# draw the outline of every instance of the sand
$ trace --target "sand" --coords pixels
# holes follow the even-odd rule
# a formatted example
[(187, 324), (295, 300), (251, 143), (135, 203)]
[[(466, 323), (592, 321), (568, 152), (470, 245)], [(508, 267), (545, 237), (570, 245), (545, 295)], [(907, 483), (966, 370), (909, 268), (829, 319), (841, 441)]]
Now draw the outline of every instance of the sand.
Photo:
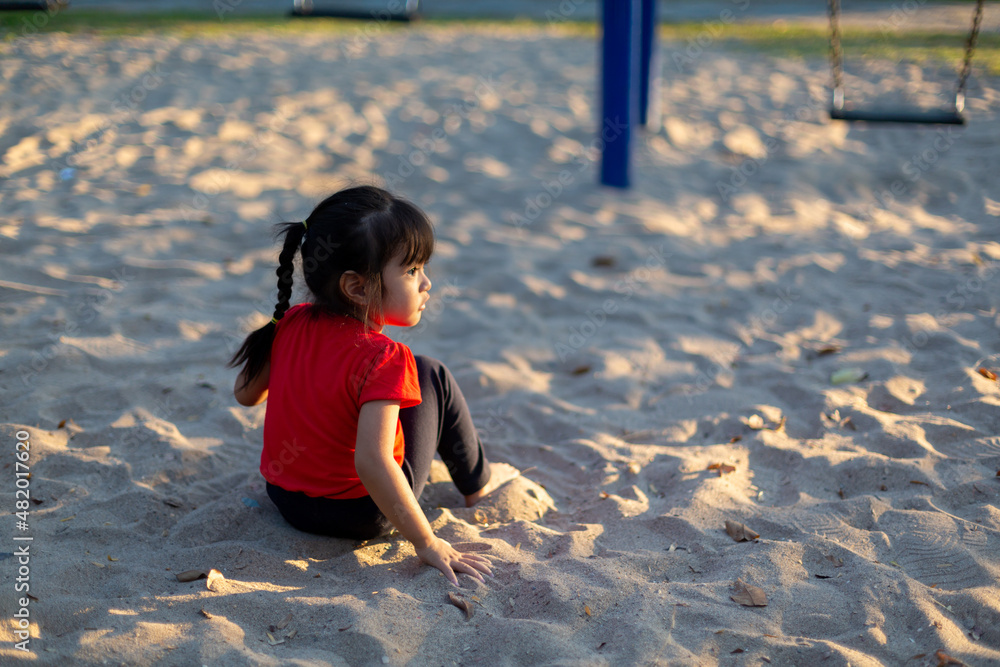
[[(633, 190), (622, 192), (595, 186), (595, 44), (538, 30), (422, 27), (336, 36), (106, 39), (47, 35), (2, 46), (0, 94), (0, 344), (3, 663), (50, 665), (330, 665), (405, 664), (937, 665), (944, 654), (970, 665), (1000, 664), (1000, 388), (977, 369), (1000, 371), (997, 282), (1000, 265), (1000, 82), (976, 71), (971, 86), (966, 128), (853, 127), (825, 120), (827, 65), (709, 47), (681, 67), (688, 44), (664, 45), (661, 127), (637, 137)], [(491, 457), (519, 467), (525, 475), (470, 511), (438, 467), (422, 502), (438, 535), (492, 558), (496, 577), (483, 586), (464, 576), (457, 592), (395, 536), (362, 544), (298, 533), (271, 506), (257, 470), (264, 410), (236, 405), (225, 361), (247, 330), (266, 321), (274, 299), (272, 223), (302, 218), (323, 195), (350, 182), (386, 182), (432, 215), (440, 244), (431, 266), (435, 297), (419, 327), (390, 334), (450, 365), (465, 391)], [(948, 68), (874, 62), (848, 79), (856, 95), (937, 104), (952, 86)], [(18, 437), (30, 442), (28, 530), (14, 517)], [(726, 531), (726, 521), (742, 523), (760, 538), (737, 542)], [(767, 606), (740, 605), (742, 584), (762, 591)], [(223, 577), (179, 582), (179, 572), (215, 568)], [(17, 614), (26, 615), (31, 641), (16, 649)], [(472, 618), (447, 601), (451, 591), (471, 603)], [(26, 612), (20, 612), (19, 575), (31, 585)]]

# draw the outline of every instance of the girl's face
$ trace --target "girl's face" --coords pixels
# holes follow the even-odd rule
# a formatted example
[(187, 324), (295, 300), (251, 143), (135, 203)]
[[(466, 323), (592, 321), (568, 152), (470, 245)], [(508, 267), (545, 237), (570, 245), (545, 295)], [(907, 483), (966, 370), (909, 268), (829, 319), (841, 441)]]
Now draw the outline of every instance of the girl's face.
[(417, 324), (430, 297), (428, 292), (433, 285), (424, 272), (424, 265), (405, 265), (401, 263), (402, 257), (398, 255), (391, 259), (382, 273), (382, 280), (384, 292), (382, 301), (383, 325), (409, 327)]

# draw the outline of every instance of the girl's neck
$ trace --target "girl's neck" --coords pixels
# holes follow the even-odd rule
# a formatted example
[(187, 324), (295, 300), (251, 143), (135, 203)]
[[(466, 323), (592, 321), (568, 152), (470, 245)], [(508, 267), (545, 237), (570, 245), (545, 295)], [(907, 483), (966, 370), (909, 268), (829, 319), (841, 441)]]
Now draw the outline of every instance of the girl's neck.
[(377, 323), (369, 318), (363, 319), (352, 313), (347, 313), (346, 317), (355, 321), (374, 333), (382, 333), (383, 329), (383, 325)]

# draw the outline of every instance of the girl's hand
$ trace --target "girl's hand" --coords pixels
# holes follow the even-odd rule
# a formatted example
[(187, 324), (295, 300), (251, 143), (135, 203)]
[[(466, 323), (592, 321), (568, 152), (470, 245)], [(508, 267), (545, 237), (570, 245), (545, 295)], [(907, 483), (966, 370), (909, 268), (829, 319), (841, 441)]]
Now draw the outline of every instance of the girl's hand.
[(490, 561), (484, 557), (476, 554), (460, 552), (455, 549), (446, 541), (434, 536), (428, 546), (416, 549), (416, 553), (421, 561), (438, 569), (443, 573), (453, 585), (458, 585), (456, 572), (466, 573), (481, 582), (485, 582), (482, 573), (493, 576), (489, 567)]
[(420, 560), (440, 570), (453, 585), (458, 585), (457, 573), (465, 573), (483, 583), (483, 573), (492, 576), (488, 559), (480, 555), (460, 552), (445, 541), (435, 536), (407, 481), (402, 469), (392, 457), (396, 426), (398, 422), (399, 401), (376, 400), (364, 403), (360, 409), (355, 454), (355, 468), (362, 482), (376, 504), (399, 532), (413, 544)]

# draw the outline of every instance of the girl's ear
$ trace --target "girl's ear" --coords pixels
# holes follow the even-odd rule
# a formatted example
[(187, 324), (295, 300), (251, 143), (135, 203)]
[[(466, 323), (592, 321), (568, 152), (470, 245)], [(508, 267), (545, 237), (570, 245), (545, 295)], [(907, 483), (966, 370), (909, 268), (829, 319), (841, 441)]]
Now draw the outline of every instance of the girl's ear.
[(340, 288), (342, 293), (354, 304), (358, 306), (366, 306), (368, 303), (368, 297), (367, 284), (365, 278), (356, 272), (352, 271), (346, 271), (341, 275), (340, 282)]

